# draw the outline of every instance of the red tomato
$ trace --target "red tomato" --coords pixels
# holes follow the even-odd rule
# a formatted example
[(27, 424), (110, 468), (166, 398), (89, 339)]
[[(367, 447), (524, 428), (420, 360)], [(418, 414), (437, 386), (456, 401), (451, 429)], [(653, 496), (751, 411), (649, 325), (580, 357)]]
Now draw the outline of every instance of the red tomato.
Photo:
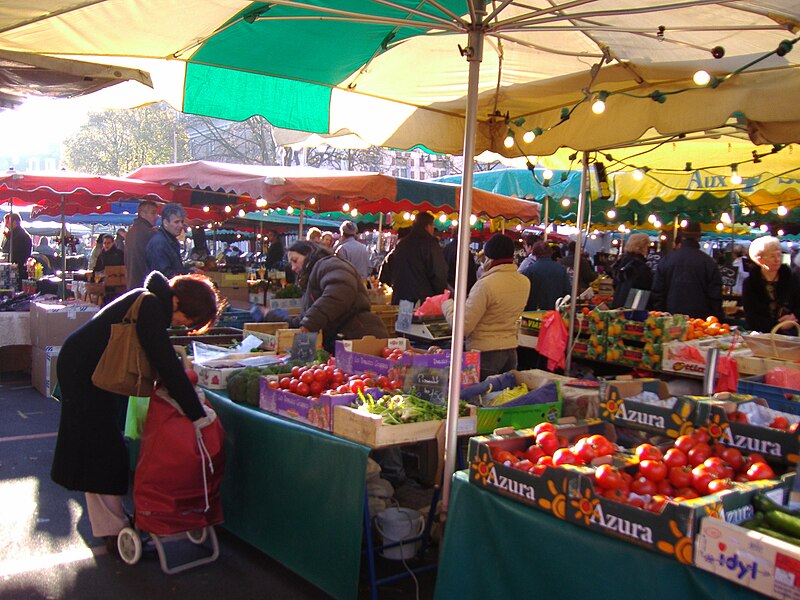
[(324, 372), (329, 382), (333, 380), (336, 369), (332, 366), (330, 365), (326, 365), (323, 369)]
[(709, 443), (710, 436), (707, 430), (700, 428), (702, 429), (697, 429), (692, 432), (691, 435), (696, 441), (700, 442)]
[(337, 384), (337, 385), (342, 383), (344, 382), (346, 378), (344, 372), (339, 369), (334, 368), (333, 377), (333, 382)]
[(590, 464), (593, 459), (597, 456), (596, 451), (588, 440), (588, 438), (582, 438), (576, 442), (573, 447), (573, 452), (579, 459), (581, 464)]
[(600, 434), (594, 434), (587, 438), (589, 442), (595, 450), (598, 457), (603, 456), (612, 455), (615, 450), (615, 446), (606, 438)]
[(526, 458), (533, 463), (537, 463), (540, 458), (545, 455), (544, 451), (536, 444), (532, 444), (527, 448), (526, 453)]
[(312, 371), (307, 370), (300, 375), (300, 381), (305, 384), (310, 385), (314, 380), (315, 379), (314, 374)]
[(526, 459), (522, 459), (512, 465), (513, 468), (519, 470), (528, 472), (535, 464)]
[(289, 389), (291, 378), (289, 377), (281, 377), (279, 381), (280, 388), (285, 389)]
[(701, 495), (705, 495), (709, 493), (708, 487), (711, 481), (717, 478), (713, 472), (702, 464), (692, 469), (692, 484), (696, 491)]
[(541, 464), (537, 463), (530, 468), (528, 472), (534, 475), (540, 476), (544, 473), (547, 468), (546, 464)]
[(363, 392), (366, 387), (364, 381), (360, 379), (354, 379), (349, 382), (349, 389), (351, 393), (357, 393), (361, 390)]
[(703, 463), (706, 459), (710, 457), (712, 453), (711, 447), (707, 443), (699, 442), (691, 448), (687, 454), (687, 457), (690, 465), (694, 467)]
[(538, 465), (544, 465), (548, 467), (550, 467), (554, 466), (552, 456), (548, 455), (543, 455), (537, 462)]
[(696, 490), (690, 487), (680, 489), (676, 490), (676, 495), (672, 501), (679, 502), (692, 499), (700, 497)]
[(692, 482), (692, 476), (691, 467), (684, 466), (682, 467), (670, 467), (669, 472), (668, 479), (670, 483), (674, 488), (678, 489), (690, 486)]
[(734, 470), (720, 457), (711, 456), (702, 463), (707, 467), (721, 479), (730, 479), (735, 475)]
[(363, 380), (365, 387), (370, 388), (371, 388), (375, 387), (376, 383), (375, 379), (371, 377), (367, 377), (363, 379)]
[(313, 371), (313, 376), (315, 381), (322, 383), (327, 382), (328, 378), (324, 368), (318, 368)]
[(749, 420), (746, 414), (743, 412), (737, 410), (726, 414), (729, 422), (749, 423)]
[(296, 365), (291, 368), (291, 376), (297, 378), (299, 377), (302, 372), (301, 370), (301, 366), (297, 365)]
[(674, 447), (667, 450), (664, 456), (663, 462), (669, 467), (684, 466), (689, 463), (686, 453), (679, 449)]
[(578, 463), (578, 459), (575, 454), (574, 455), (570, 449), (561, 447), (555, 450), (553, 457), (553, 464), (556, 466), (567, 464), (574, 465)]
[(634, 453), (639, 462), (646, 460), (662, 461), (663, 455), (660, 449), (653, 445), (648, 443), (643, 443), (636, 447)]
[(668, 479), (663, 480), (658, 482), (657, 485), (658, 494), (666, 496), (671, 497), (675, 495), (675, 489), (670, 483)]
[(628, 494), (621, 489), (617, 488), (612, 488), (608, 489), (600, 489), (599, 494), (608, 499), (611, 500), (624, 503), (627, 499)]
[(324, 388), (324, 384), (322, 382), (315, 380), (309, 386), (310, 391), (310, 395), (315, 396), (319, 396), (322, 392)]
[(301, 380), (298, 384), (296, 388), (296, 394), (303, 396), (310, 396), (310, 388), (309, 384)]
[(541, 447), (545, 454), (552, 456), (555, 451), (559, 448), (559, 441), (558, 437), (554, 431), (546, 431), (548, 430), (540, 432), (536, 437), (536, 442), (539, 447)]
[(516, 456), (510, 452), (502, 449), (492, 450), (492, 455), (493, 459), (500, 463), (504, 463), (508, 462), (513, 464), (519, 461)]
[(389, 379), (386, 375), (382, 375), (377, 378), (377, 386), (381, 389), (391, 389), (391, 384)]
[(539, 423), (534, 426), (533, 431), (534, 435), (537, 436), (541, 433), (545, 431), (555, 432), (556, 428), (554, 424), (548, 421), (543, 422)]
[(278, 380), (272, 379), (268, 381), (268, 383), (269, 387), (273, 389), (280, 389), (280, 384)]
[(393, 349), (387, 346), (381, 349), (381, 355), (383, 358), (387, 358), (392, 354), (393, 350)]
[(789, 422), (787, 418), (781, 415), (776, 415), (772, 421), (769, 425), (769, 427), (783, 430), (787, 430), (789, 426)]
[(645, 506), (644, 499), (636, 495), (631, 495), (627, 500), (627, 504), (634, 507), (643, 509)]
[(746, 475), (749, 481), (753, 481), (767, 479), (774, 479), (776, 475), (770, 466), (763, 462), (758, 462), (750, 465), (747, 471)]
[(766, 463), (766, 460), (763, 455), (754, 452), (748, 454), (746, 458), (746, 464), (749, 469), (749, 465), (759, 462)]
[(630, 491), (640, 496), (649, 495), (654, 495), (657, 491), (656, 483), (649, 479), (643, 476), (637, 476), (632, 482), (630, 486)]
[(655, 460), (645, 459), (640, 462), (639, 467), (639, 472), (641, 475), (654, 482), (658, 482), (664, 479), (668, 473), (668, 467), (662, 460)]
[(646, 510), (656, 513), (661, 513), (669, 500), (666, 496), (657, 494), (652, 497), (650, 502), (645, 506)]
[(731, 481), (728, 479), (713, 479), (708, 485), (708, 489), (709, 493), (717, 493), (731, 488)]
[(697, 443), (696, 439), (689, 435), (681, 435), (676, 439), (674, 443), (674, 447), (686, 453)]
[(599, 466), (595, 472), (594, 477), (596, 482), (599, 487), (606, 490), (615, 489), (620, 489), (623, 485), (623, 480), (618, 469), (609, 464), (605, 464)]
[(744, 459), (740, 450), (732, 447), (723, 447), (719, 455), (735, 472), (740, 472), (744, 464)]
[(350, 390), (349, 385), (345, 384), (340, 384), (335, 388), (337, 393), (343, 394), (350, 393)]
[(789, 426), (788, 431), (793, 434), (797, 432), (797, 431), (800, 426), (800, 422), (794, 422)]

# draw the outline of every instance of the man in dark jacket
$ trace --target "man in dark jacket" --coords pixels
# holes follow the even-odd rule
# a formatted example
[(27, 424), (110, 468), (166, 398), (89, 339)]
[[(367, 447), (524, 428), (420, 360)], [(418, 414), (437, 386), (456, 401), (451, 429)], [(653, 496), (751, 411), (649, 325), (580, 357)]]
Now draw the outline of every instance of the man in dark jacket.
[(32, 241), (29, 234), (22, 227), (19, 215), (15, 213), (9, 213), (4, 217), (5, 229), (2, 245), (2, 251), (6, 256), (8, 261), (16, 264), (18, 268), (18, 286), (21, 286), (22, 280), (27, 278), (26, 260), (31, 256), (32, 248)]
[(148, 273), (146, 261), (146, 249), (149, 242), (156, 232), (155, 226), (158, 216), (158, 208), (155, 202), (147, 200), (140, 203), (138, 209), (137, 216), (126, 235), (125, 242), (125, 252), (124, 257), (126, 270), (128, 289), (134, 289), (142, 286)]
[(651, 300), (654, 310), (662, 310), (675, 314), (684, 314), (694, 318), (705, 318), (712, 315), (722, 318), (722, 284), (720, 271), (716, 262), (700, 249), (699, 242), (701, 233), (699, 224), (693, 223), (682, 229), (679, 235), (678, 247), (660, 261), (654, 277)]
[(448, 270), (441, 246), (434, 234), (434, 216), (427, 212), (418, 213), (408, 235), (398, 242), (393, 252), (393, 263), (391, 285), (393, 289), (392, 304), (398, 304), (401, 299), (414, 302), (442, 293), (447, 285), (447, 274)]
[(552, 250), (546, 241), (537, 241), (531, 250), (536, 260), (521, 272), (530, 279), (531, 283), (528, 301), (525, 308), (526, 311), (543, 310), (554, 310), (556, 301), (560, 298), (569, 295), (571, 287), (568, 273), (565, 267), (552, 259)]
[[(451, 241), (447, 243), (443, 249), (443, 253), (448, 266), (448, 286), (454, 290), (455, 288), (455, 283), (457, 263), (458, 245), (458, 228), (454, 228), (452, 232), (452, 237)], [(477, 265), (471, 252), (467, 253), (467, 293), (469, 293), (477, 280)]]
[(191, 273), (192, 269), (184, 266), (181, 255), (181, 250), (178, 236), (184, 231), (185, 225), (186, 212), (179, 203), (167, 203), (162, 210), (162, 220), (161, 225), (155, 234), (148, 242), (145, 253), (147, 272), (158, 271), (168, 278), (172, 278), (176, 275)]

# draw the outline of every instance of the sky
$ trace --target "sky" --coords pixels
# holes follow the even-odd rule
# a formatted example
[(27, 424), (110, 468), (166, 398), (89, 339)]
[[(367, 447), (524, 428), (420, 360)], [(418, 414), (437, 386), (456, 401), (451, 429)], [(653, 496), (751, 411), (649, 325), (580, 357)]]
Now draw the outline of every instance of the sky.
[(0, 156), (36, 154), (46, 152), (52, 143), (60, 143), (76, 131), (85, 122), (89, 108), (87, 103), (83, 102), (79, 98), (71, 100), (55, 99), (30, 98), (18, 109), (0, 111)]

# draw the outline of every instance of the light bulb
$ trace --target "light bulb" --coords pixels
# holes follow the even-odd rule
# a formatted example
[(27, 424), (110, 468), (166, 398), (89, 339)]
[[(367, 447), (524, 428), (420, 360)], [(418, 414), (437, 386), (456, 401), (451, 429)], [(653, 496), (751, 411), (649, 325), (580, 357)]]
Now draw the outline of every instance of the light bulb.
[(721, 231), (720, 232), (724, 230), (725, 226), (724, 224), (720, 222), (721, 223), (717, 223), (715, 227), (717, 231)]
[(777, 214), (782, 217), (787, 215), (788, 214), (788, 210), (786, 206), (782, 205), (779, 205), (777, 209)]
[(477, 216), (473, 214), (471, 214), (469, 220), (470, 226), (474, 226), (477, 222)]
[(531, 143), (535, 140), (536, 136), (536, 134), (532, 131), (526, 131), (523, 135), (523, 140), (526, 144), (530, 144)]
[(647, 219), (651, 224), (655, 222), (657, 219), (657, 218), (654, 214), (650, 214)]
[(231, 213), (232, 209), (231, 206), (227, 205), (224, 207), (224, 211), (227, 213)]
[(203, 212), (208, 213), (210, 211), (210, 207), (208, 206), (203, 206)]
[(256, 201), (256, 207), (259, 208), (264, 208), (266, 207), (268, 203), (266, 199), (262, 198), (258, 198)]
[(615, 239), (613, 240), (612, 241), (612, 245), (618, 245), (619, 241)]
[(693, 79), (694, 83), (698, 86), (706, 86), (711, 81), (711, 77), (708, 71), (700, 70), (694, 73)]
[(459, 225), (458, 219), (453, 219), (451, 222), (451, 226), (455, 227)]
[(741, 208), (741, 211), (743, 216), (747, 216), (749, 215), (751, 211), (749, 207), (745, 206)]
[(732, 222), (730, 216), (728, 212), (723, 212), (720, 217), (720, 219), (721, 223), (725, 224), (729, 224)]
[(597, 115), (604, 113), (606, 106), (603, 100), (598, 99), (593, 102), (591, 108), (592, 112)]
[(594, 233), (590, 235), (590, 239), (595, 240), (596, 240), (597, 236)]
[(666, 235), (662, 234), (659, 238), (661, 241), (665, 241), (667, 239)]
[(439, 216), (439, 220), (441, 223), (445, 223), (447, 220), (447, 216), (443, 213)]
[(240, 218), (245, 216), (246, 213), (245, 213), (244, 209), (239, 209), (238, 213), (237, 213)]
[(553, 178), (553, 171), (550, 169), (545, 169), (542, 174), (543, 179), (547, 181)]
[(661, 224), (660, 220), (656, 219), (653, 223), (653, 225), (656, 229), (660, 229), (662, 226), (662, 222)]
[(236, 237), (237, 239), (241, 239), (241, 234), (237, 234)]
[(350, 208), (349, 203), (344, 203), (342, 206), (342, 212), (349, 212)]
[(769, 229), (768, 225), (766, 224), (761, 224), (759, 228), (761, 232), (762, 232), (766, 233)]
[(309, 204), (311, 205), (315, 205), (317, 201), (316, 198), (313, 197), (309, 199)]
[(294, 209), (292, 206), (288, 206), (286, 210), (286, 213), (290, 215), (294, 213)]
[(730, 180), (732, 185), (740, 185), (743, 181), (741, 176), (739, 174), (734, 164), (731, 168), (731, 173)]
[(784, 235), (785, 233), (783, 229), (780, 229), (776, 232), (779, 237), (785, 236)]
[(211, 230), (212, 229), (212, 225), (210, 222), (207, 226), (207, 229)]
[(571, 202), (569, 198), (563, 198), (561, 201), (561, 205), (566, 208), (570, 206)]
[(513, 147), (514, 145), (514, 139), (513, 134), (509, 133), (504, 139), (503, 143), (505, 147), (509, 149)]
[(403, 218), (406, 222), (407, 221), (411, 220), (411, 214), (408, 212), (404, 212), (403, 214)]
[(413, 222), (416, 218), (416, 214), (415, 213), (411, 213), (409, 217), (409, 220)]
[(688, 226), (688, 221), (685, 219), (684, 219), (680, 221), (680, 227), (685, 228)]
[(517, 231), (521, 231), (522, 229), (522, 225), (517, 223), (516, 228)]
[(356, 217), (358, 215), (358, 211), (357, 208), (353, 208), (352, 210), (351, 208), (350, 214), (352, 217)]
[(609, 209), (606, 214), (607, 218), (610, 219), (615, 219), (617, 215), (616, 216), (616, 211), (612, 209)]
[(706, 243), (704, 243), (703, 247), (705, 248), (703, 249), (707, 249), (711, 246), (710, 245), (707, 241)]
[(259, 232), (256, 236), (257, 239), (261, 239), (262, 238), (262, 234), (260, 233)]
[(636, 181), (640, 181), (643, 179), (644, 175), (643, 171), (639, 169), (637, 169), (633, 171), (633, 177)]
[(618, 231), (623, 232), (625, 231), (625, 226), (624, 224), (620, 224), (618, 227)]

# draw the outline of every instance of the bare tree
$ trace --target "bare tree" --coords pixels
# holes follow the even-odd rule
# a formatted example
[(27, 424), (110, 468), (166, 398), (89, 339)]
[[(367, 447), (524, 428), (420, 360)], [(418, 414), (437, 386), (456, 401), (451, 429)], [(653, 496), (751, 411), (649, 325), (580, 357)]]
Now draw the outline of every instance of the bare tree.
[(255, 116), (241, 122), (223, 120), (193, 115), (184, 115), (183, 120), (189, 135), (192, 158), (196, 160), (209, 160), (230, 163), (270, 165), (278, 164), (276, 149), (272, 136), (270, 124), (261, 116)]

